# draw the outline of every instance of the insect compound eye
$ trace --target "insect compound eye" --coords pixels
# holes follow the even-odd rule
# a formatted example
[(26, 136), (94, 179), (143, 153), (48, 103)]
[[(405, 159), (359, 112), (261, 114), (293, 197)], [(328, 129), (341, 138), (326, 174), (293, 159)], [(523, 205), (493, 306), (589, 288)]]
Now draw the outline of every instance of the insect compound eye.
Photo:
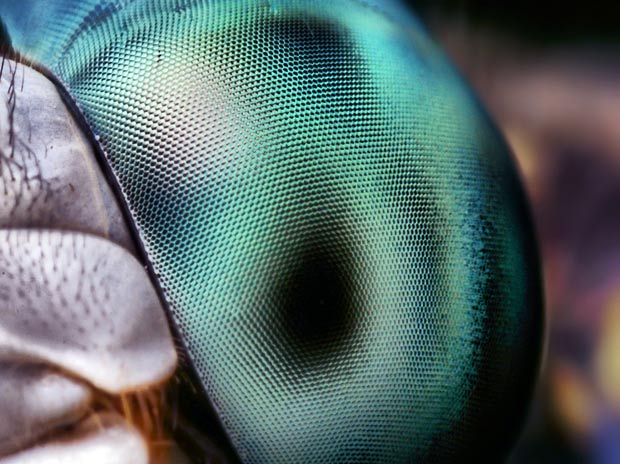
[[(538, 363), (541, 332), (541, 302), (537, 258), (528, 211), (508, 150), (485, 114), (413, 16), (396, 3), (370, 0), (179, 0), (163, 1), (28, 0), (21, 6), (2, 4), (0, 11), (13, 37), (14, 47), (50, 69), (81, 109), (121, 190), (148, 259), (203, 388), (240, 460), (250, 463), (386, 463), (501, 458), (509, 449), (526, 409)], [(34, 37), (19, 9), (38, 5), (50, 13)]]

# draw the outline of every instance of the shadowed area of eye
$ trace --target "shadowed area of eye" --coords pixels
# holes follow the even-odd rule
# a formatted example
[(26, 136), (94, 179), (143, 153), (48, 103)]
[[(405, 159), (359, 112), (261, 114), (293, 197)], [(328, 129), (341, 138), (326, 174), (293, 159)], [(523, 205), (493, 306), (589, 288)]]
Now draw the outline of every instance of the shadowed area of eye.
[(6, 26), (0, 17), (0, 53), (3, 57), (7, 56), (10, 52), (12, 48), (12, 43)]

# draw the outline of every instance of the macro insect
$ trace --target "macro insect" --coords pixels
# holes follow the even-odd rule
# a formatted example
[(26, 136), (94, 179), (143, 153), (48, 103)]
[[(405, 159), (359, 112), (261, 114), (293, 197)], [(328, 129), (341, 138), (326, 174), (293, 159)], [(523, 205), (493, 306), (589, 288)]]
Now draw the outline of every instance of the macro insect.
[[(116, 453), (110, 462), (147, 462), (155, 459), (157, 443), (145, 444), (144, 433), (164, 427), (189, 460), (258, 463), (377, 463), (500, 460), (507, 455), (527, 409), (541, 353), (542, 312), (537, 254), (527, 206), (508, 148), (473, 96), (406, 7), (388, 0), (24, 0), (0, 3), (3, 26), (0, 234), (0, 358), (6, 389), (0, 389), (0, 416), (14, 418), (0, 429), (0, 462), (96, 461), (100, 453)], [(149, 387), (178, 382), (175, 408)], [(131, 405), (147, 402), (159, 412), (136, 419)]]

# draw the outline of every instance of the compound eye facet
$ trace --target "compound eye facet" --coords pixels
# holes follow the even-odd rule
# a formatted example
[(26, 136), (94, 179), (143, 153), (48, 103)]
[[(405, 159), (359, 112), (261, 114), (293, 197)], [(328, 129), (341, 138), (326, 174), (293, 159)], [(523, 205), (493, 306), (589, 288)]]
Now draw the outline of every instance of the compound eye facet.
[(170, 0), (94, 1), (49, 0), (43, 4), (57, 14), (35, 46), (12, 7), (0, 6), (0, 11), (17, 39), (15, 44), (52, 71), (81, 110), (102, 150), (104, 161), (118, 183), (147, 256), (202, 386), (240, 459), (249, 463), (343, 463), (450, 462), (469, 458), (498, 459), (506, 454), (525, 411), (537, 367), (541, 332), (541, 305), (537, 259), (528, 211), (507, 148), (467, 88), (423, 32), (417, 20), (396, 3), (354, 0), (232, 1)]

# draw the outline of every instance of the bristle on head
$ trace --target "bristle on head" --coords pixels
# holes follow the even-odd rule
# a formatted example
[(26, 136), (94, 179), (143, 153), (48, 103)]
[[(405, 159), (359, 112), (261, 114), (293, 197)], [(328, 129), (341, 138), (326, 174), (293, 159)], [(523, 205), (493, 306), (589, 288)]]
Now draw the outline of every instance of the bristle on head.
[(161, 464), (169, 462), (168, 457), (174, 445), (169, 426), (170, 416), (166, 391), (166, 387), (156, 387), (135, 392), (125, 393), (117, 396), (113, 396), (103, 393), (99, 394), (94, 404), (94, 413), (98, 414), (105, 411), (113, 411), (122, 416), (129, 424), (140, 432), (149, 448), (151, 463), (156, 464)]

